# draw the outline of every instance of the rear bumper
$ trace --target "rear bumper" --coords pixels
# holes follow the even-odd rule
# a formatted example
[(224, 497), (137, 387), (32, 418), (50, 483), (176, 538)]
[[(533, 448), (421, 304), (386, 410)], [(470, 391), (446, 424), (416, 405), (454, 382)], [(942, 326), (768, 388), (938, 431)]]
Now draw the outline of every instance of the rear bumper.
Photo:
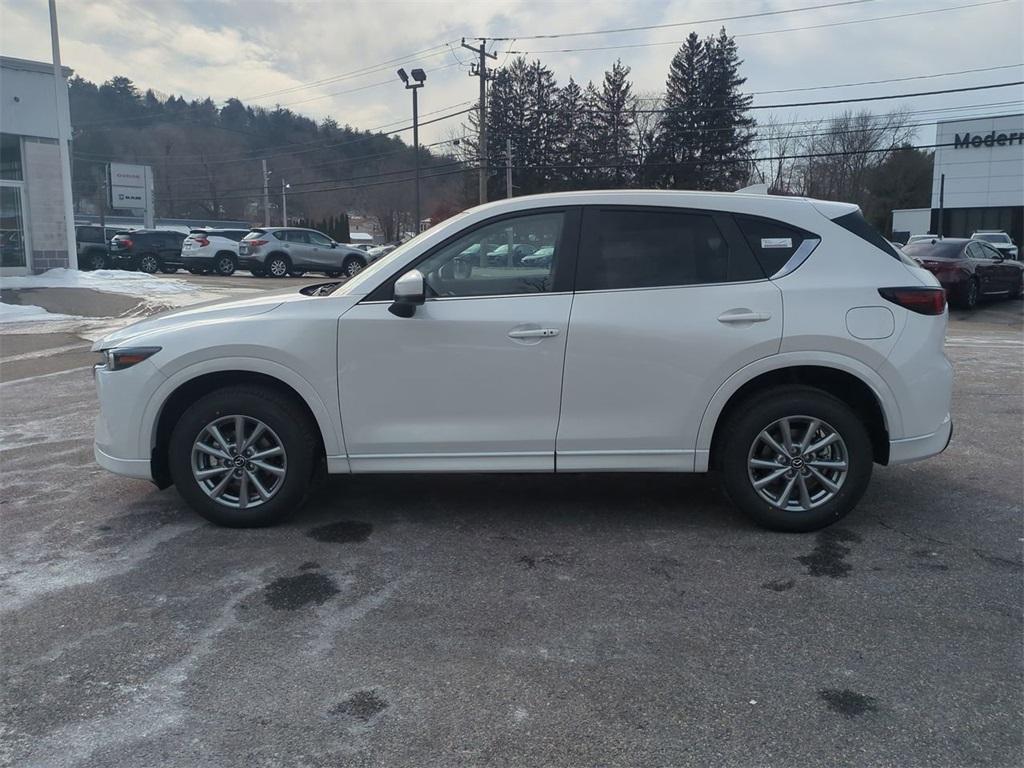
[(889, 465), (908, 463), (925, 459), (943, 452), (951, 441), (953, 427), (951, 417), (947, 414), (941, 427), (934, 433), (927, 435), (890, 441), (889, 454)]

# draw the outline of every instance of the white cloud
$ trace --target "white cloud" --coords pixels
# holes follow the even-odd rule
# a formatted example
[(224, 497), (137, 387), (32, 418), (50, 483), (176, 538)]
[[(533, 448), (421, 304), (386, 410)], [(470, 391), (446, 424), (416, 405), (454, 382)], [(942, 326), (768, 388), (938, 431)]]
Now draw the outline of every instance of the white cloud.
[[(168, 0), (59, 1), (63, 60), (85, 78), (98, 82), (124, 73), (142, 87), (193, 97), (251, 97), (357, 71), (450, 40), (453, 47), (386, 65), (379, 70), (256, 100), (262, 105), (291, 104), (296, 112), (366, 128), (409, 119), (409, 97), (393, 74), (399, 64), (427, 69), (427, 87), (420, 93), (422, 113), (476, 98), (477, 84), (457, 62), (467, 64), (473, 55), (458, 45), (460, 36), (544, 34), (674, 22), (814, 4), (806, 0), (702, 2), (691, 0), (604, 2), (506, 0), (501, 2), (280, 2), (245, 0), (218, 2), (172, 2)], [(895, 20), (752, 37), (737, 37), (750, 91), (899, 77), (1019, 62), (1024, 13), (1020, 0), (1002, 4)], [(631, 67), (636, 91), (662, 91), (675, 44), (615, 50), (536, 54), (555, 71), (557, 82), (598, 80), (617, 57)], [(900, 0), (727, 22), (728, 32), (738, 34), (926, 10), (943, 6), (921, 0)], [(35, 0), (3, 0), (0, 48), (5, 55), (50, 60), (46, 4)], [(1019, 69), (858, 89), (764, 96), (759, 104), (940, 88), (1021, 78)], [(515, 42), (515, 50), (542, 50), (683, 40), (691, 26), (653, 31)], [(1021, 99), (1020, 88), (909, 100), (905, 107), (932, 108)], [(424, 142), (446, 137), (459, 124), (455, 120), (424, 127)], [(702, 35), (716, 32), (719, 23), (691, 27)], [(802, 115), (825, 115), (829, 109), (804, 109)], [(499, 65), (510, 44), (498, 41)], [(884, 101), (874, 109), (898, 105)]]

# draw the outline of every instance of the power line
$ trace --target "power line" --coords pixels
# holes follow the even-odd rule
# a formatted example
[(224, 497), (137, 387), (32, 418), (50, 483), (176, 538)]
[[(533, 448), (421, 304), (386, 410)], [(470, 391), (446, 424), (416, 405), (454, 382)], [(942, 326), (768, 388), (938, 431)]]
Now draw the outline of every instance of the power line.
[(352, 79), (378, 72), (385, 68), (389, 68), (397, 63), (405, 63), (417, 57), (427, 58), (446, 53), (445, 47), (456, 41), (448, 41), (427, 48), (380, 62), (347, 72), (298, 85), (265, 92), (244, 98), (243, 101), (252, 101), (284, 93), (292, 92), (348, 79)]
[[(985, 90), (1024, 85), (1024, 81), (1012, 81), (1008, 82), (958, 88), (875, 96), (868, 96), (843, 99), (825, 100), (780, 104), (750, 105), (746, 110), (783, 109), (797, 107), (831, 105), (871, 101), (880, 101), (906, 98), (910, 98)], [(638, 113), (651, 114), (671, 113), (678, 110), (661, 108), (663, 109), (648, 109), (634, 110)], [(731, 107), (711, 108), (704, 107), (701, 111), (716, 110), (729, 110)], [(607, 113), (601, 110), (587, 110), (596, 113)]]
[[(977, 2), (953, 6), (881, 16), (778, 29), (734, 34), (735, 38), (758, 36), (819, 29), (920, 16), (994, 5), (1010, 2), (1012, 0), (987, 0), (983, 2)], [(613, 50), (681, 45), (685, 40), (668, 41), (557, 49), (511, 50), (507, 53), (518, 55), (528, 55), (544, 53), (562, 53)]]
[(751, 13), (661, 24), (606, 29), (602, 30), (527, 35), (519, 34), (508, 37), (497, 37), (487, 36), (483, 38), (478, 37), (473, 39), (486, 39), (498, 42), (505, 42), (516, 39), (522, 40), (547, 39), (601, 35), (652, 30), (695, 25), (765, 17), (838, 7), (864, 4), (876, 0), (844, 0), (840, 2), (834, 2), (803, 7)]

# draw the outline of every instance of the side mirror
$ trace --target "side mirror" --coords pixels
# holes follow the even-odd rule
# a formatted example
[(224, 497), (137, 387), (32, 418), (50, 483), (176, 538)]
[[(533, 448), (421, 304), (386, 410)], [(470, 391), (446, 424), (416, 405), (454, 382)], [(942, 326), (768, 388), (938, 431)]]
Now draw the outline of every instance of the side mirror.
[(337, 248), (339, 244), (335, 241), (332, 241), (331, 246), (332, 249), (336, 249)]
[(408, 318), (414, 316), (416, 306), (424, 304), (425, 298), (425, 280), (423, 275), (419, 270), (413, 269), (399, 277), (396, 281), (394, 287), (394, 301), (388, 308), (391, 313), (399, 317)]

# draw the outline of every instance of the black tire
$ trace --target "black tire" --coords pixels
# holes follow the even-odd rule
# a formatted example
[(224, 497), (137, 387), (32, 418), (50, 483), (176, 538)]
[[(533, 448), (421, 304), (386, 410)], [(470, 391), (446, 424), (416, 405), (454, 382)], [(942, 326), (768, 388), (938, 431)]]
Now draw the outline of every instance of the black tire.
[(253, 267), (249, 269), (251, 275), (255, 277), (266, 277), (266, 272), (262, 269), (257, 267)]
[(355, 256), (348, 256), (343, 262), (342, 267), (342, 271), (344, 275), (350, 278), (353, 277), (361, 271), (366, 265), (365, 261)]
[[(234, 528), (259, 527), (279, 523), (303, 504), (310, 485), (316, 453), (315, 426), (303, 408), (291, 398), (273, 390), (255, 385), (240, 385), (216, 390), (199, 399), (182, 414), (172, 432), (168, 448), (168, 464), (171, 476), (180, 494), (201, 516), (215, 524)], [(221, 417), (240, 415), (261, 420), (280, 439), (286, 458), (284, 479), (270, 498), (256, 506), (243, 509), (227, 506), (212, 499), (200, 486), (192, 472), (192, 451), (194, 443), (206, 426)]]
[[(726, 492), (735, 505), (758, 525), (774, 530), (790, 532), (809, 532), (823, 528), (843, 518), (855, 507), (865, 491), (871, 476), (873, 464), (873, 450), (868, 432), (860, 417), (845, 403), (821, 390), (804, 386), (777, 387), (754, 396), (733, 411), (727, 422), (721, 426), (723, 438), (718, 459)], [(763, 431), (781, 419), (802, 416), (819, 420), (836, 432), (845, 446), (847, 472), (834, 496), (805, 511), (784, 510), (764, 498), (755, 487), (748, 464), (756, 441)]]
[(107, 268), (107, 258), (105, 253), (101, 251), (93, 251), (85, 254), (85, 264), (79, 264), (80, 268), (92, 271), (99, 270)]
[(959, 304), (963, 309), (971, 310), (976, 309), (980, 295), (980, 287), (976, 277), (971, 277), (965, 286), (962, 292)]
[(161, 266), (159, 257), (153, 254), (141, 254), (138, 259), (138, 270), (147, 274), (154, 274), (159, 270)]
[(221, 252), (216, 255), (214, 261), (215, 268), (216, 273), (222, 276), (231, 276), (235, 271), (237, 267), (236, 260), (233, 254), (229, 252)]
[(276, 254), (269, 257), (266, 262), (265, 269), (268, 276), (278, 278), (287, 276), (291, 268), (290, 262), (286, 256)]

